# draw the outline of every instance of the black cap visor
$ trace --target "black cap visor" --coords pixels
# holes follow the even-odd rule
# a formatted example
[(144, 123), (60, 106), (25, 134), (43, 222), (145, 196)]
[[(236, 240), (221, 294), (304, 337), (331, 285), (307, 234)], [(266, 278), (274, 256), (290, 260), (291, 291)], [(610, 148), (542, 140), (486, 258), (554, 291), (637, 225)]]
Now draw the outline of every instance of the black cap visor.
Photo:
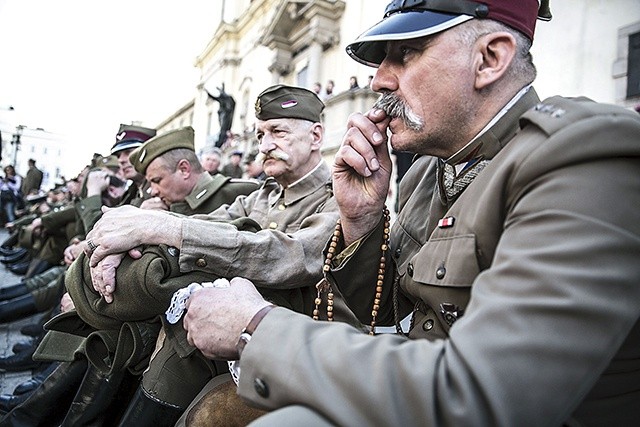
[(359, 36), (355, 41), (346, 47), (347, 54), (360, 63), (373, 67), (378, 67), (385, 58), (385, 44), (389, 41), (413, 39), (438, 33), (473, 18), (472, 16), (464, 15), (441, 13), (424, 10), (411, 10), (396, 13), (384, 19)]

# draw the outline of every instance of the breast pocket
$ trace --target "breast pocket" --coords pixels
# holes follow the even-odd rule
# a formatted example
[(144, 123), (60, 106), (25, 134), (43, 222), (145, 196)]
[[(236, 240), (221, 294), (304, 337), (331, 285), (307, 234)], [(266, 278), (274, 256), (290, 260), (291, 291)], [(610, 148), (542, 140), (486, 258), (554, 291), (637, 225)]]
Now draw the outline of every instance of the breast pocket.
[[(409, 281), (406, 285), (410, 293), (417, 297), (421, 302), (416, 306), (418, 319), (416, 326), (420, 324), (420, 319), (424, 320), (422, 329), (418, 331), (421, 336), (441, 337), (447, 335), (449, 329), (457, 319), (463, 316), (470, 296), (471, 285), (480, 272), (476, 251), (476, 237), (472, 234), (432, 239), (425, 243), (420, 250), (410, 261), (406, 271)], [(438, 318), (438, 322), (433, 321)]]
[(410, 262), (413, 272), (408, 267), (408, 272), (415, 282), (439, 286), (464, 287), (470, 286), (480, 272), (476, 250), (476, 237), (472, 234), (451, 237), (432, 239), (426, 242)]

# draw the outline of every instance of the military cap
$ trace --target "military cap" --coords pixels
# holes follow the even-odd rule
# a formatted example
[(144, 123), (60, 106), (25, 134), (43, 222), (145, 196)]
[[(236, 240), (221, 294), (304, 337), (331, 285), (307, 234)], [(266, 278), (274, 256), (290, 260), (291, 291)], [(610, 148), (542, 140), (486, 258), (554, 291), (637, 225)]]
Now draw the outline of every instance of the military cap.
[(129, 156), (129, 160), (138, 173), (144, 174), (148, 166), (154, 159), (171, 150), (178, 149), (188, 149), (195, 152), (194, 141), (194, 131), (192, 127), (188, 126), (161, 134), (150, 139), (134, 150)]
[(472, 19), (491, 19), (505, 24), (519, 31), (533, 41), (536, 19), (550, 20), (549, 0), (481, 0), (477, 1), (463, 0), (394, 0), (387, 5), (383, 19), (360, 35), (355, 41), (346, 47), (347, 52), (355, 61), (377, 68), (385, 57), (385, 45), (387, 41), (413, 39), (435, 34)]
[(278, 118), (290, 118), (308, 120), (314, 122), (320, 122), (320, 117), (324, 107), (323, 103), (316, 94), (309, 90), (299, 87), (295, 87), (283, 85), (276, 85), (268, 88), (261, 93), (258, 97), (255, 104), (255, 115), (258, 120), (266, 120)]
[(111, 150), (111, 154), (115, 154), (121, 151), (139, 147), (146, 141), (156, 135), (156, 130), (140, 126), (121, 124), (118, 132), (116, 136), (116, 141)]
[(98, 155), (93, 158), (92, 163), (92, 168), (100, 168), (105, 167), (110, 169), (116, 172), (120, 170), (120, 165), (118, 159), (115, 155), (104, 156)]

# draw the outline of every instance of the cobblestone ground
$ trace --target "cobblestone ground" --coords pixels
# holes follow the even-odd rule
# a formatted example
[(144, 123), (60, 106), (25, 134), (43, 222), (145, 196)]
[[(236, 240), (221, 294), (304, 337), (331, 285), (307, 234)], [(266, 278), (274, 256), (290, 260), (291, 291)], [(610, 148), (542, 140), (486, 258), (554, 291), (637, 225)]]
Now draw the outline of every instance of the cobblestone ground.
[[(19, 341), (25, 341), (30, 338), (20, 333), (20, 328), (39, 319), (40, 315), (36, 315), (8, 323), (0, 323), (0, 357), (4, 357), (12, 355), (12, 346)], [(26, 371), (22, 372), (0, 372), (0, 394), (11, 394), (16, 386), (25, 380), (30, 379), (32, 375), (32, 371)], [(11, 285), (19, 282), (21, 277), (14, 274), (10, 271), (2, 264), (0, 264), (0, 287)], [(0, 229), (0, 243), (8, 237), (8, 232), (4, 229)]]

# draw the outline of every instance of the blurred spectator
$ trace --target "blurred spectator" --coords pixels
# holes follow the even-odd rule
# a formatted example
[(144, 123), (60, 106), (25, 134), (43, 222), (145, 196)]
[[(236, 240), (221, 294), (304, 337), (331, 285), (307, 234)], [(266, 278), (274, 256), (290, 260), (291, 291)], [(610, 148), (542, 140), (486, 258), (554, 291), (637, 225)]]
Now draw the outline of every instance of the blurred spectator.
[(361, 88), (360, 87), (356, 76), (352, 76), (350, 77), (349, 90), (353, 90)]
[(328, 99), (332, 97), (333, 95), (334, 85), (334, 81), (332, 80), (328, 80), (326, 85), (325, 88), (324, 96), (321, 97), (323, 101)]
[(204, 151), (201, 155), (201, 159), (200, 160), (203, 167), (211, 176), (214, 176), (221, 172), (219, 170), (221, 164), (222, 156), (222, 152), (218, 147), (214, 147)]
[(373, 79), (374, 76), (373, 75), (369, 75), (368, 78), (366, 87), (369, 88), (371, 88), (371, 83)]
[(321, 92), (322, 88), (321, 83), (317, 82), (315, 82), (312, 89), (315, 94), (319, 96), (317, 97), (321, 97)]
[(16, 219), (15, 209), (20, 193), (22, 178), (16, 174), (14, 167), (9, 165), (4, 168), (5, 175), (2, 179), (0, 186), (0, 209), (5, 213), (6, 222), (12, 222)]
[(245, 169), (248, 178), (257, 180), (262, 181), (266, 179), (266, 175), (263, 169), (262, 157), (257, 154), (259, 153), (249, 153), (244, 161)]
[(32, 159), (28, 159), (28, 170), (22, 183), (21, 190), (23, 197), (31, 194), (37, 194), (39, 191), (42, 183), (43, 177), (43, 172), (36, 167), (36, 160)]
[(229, 159), (229, 163), (225, 164), (225, 165), (222, 169), (221, 173), (226, 176), (233, 178), (242, 178), (243, 174), (243, 169), (240, 163), (241, 163), (243, 153), (237, 150), (232, 152)]

